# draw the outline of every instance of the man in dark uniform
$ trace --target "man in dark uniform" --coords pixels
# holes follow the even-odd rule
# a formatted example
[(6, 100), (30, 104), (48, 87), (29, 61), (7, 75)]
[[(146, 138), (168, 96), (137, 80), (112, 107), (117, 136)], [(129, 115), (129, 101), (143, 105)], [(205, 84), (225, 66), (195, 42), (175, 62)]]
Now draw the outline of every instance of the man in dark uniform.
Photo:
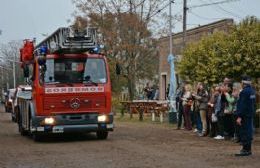
[(178, 122), (177, 126), (177, 130), (181, 129), (183, 116), (183, 102), (181, 98), (183, 97), (184, 91), (184, 84), (185, 83), (181, 84), (179, 88), (177, 89), (176, 100), (176, 108), (178, 113), (177, 124)]
[(236, 123), (240, 126), (240, 131), (239, 129), (242, 147), (241, 152), (235, 155), (236, 156), (248, 156), (252, 154), (251, 149), (252, 142), (253, 138), (253, 118), (255, 114), (256, 97), (256, 93), (254, 89), (253, 89), (251, 85), (251, 81), (250, 77), (246, 76), (245, 75), (242, 79), (242, 85), (243, 89), (240, 93), (238, 102), (237, 103), (237, 109), (236, 113), (237, 117)]

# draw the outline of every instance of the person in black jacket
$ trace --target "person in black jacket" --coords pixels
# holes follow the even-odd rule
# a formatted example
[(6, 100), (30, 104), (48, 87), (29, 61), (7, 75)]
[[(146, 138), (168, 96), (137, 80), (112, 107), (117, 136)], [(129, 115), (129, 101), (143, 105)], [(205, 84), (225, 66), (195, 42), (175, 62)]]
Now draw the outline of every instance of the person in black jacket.
[(150, 85), (151, 84), (147, 83), (145, 89), (144, 87), (144, 92), (146, 95), (147, 100), (150, 100), (151, 98), (152, 92), (152, 88), (151, 90)]
[(181, 83), (180, 88), (177, 89), (176, 101), (176, 105), (178, 114), (177, 128), (178, 130), (181, 129), (183, 116), (183, 102), (181, 98), (183, 96), (184, 92), (184, 84), (182, 84)]
[(240, 126), (240, 131), (239, 129), (241, 144), (242, 144), (242, 148), (239, 153), (234, 156), (248, 156), (252, 154), (251, 149), (252, 142), (253, 138), (253, 116), (255, 115), (256, 97), (256, 93), (254, 89), (253, 89), (251, 85), (251, 81), (250, 77), (246, 76), (245, 75), (242, 79), (242, 85), (243, 89), (240, 93), (239, 98), (237, 104), (237, 109), (235, 114), (237, 117), (236, 123)]

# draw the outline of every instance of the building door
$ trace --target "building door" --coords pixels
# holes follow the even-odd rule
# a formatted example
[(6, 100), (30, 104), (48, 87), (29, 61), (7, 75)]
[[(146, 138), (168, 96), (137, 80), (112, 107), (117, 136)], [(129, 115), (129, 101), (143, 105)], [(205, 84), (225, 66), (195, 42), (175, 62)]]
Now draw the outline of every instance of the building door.
[(162, 75), (162, 89), (161, 87), (162, 93), (162, 97), (165, 101), (166, 99), (166, 95), (167, 97), (166, 93), (167, 87), (167, 75)]

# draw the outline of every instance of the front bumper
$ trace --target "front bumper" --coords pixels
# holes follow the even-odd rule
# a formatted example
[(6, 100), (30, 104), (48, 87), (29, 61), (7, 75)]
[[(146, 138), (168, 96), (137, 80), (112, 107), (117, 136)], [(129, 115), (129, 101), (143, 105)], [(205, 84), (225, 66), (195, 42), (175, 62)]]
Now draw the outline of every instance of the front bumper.
[(113, 131), (114, 127), (113, 120), (113, 116), (112, 114), (108, 115), (109, 120), (107, 122), (99, 123), (97, 119), (98, 115), (99, 114), (74, 114), (70, 115), (69, 114), (65, 114), (61, 115), (52, 116), (50, 117), (54, 118), (55, 122), (53, 125), (46, 125), (43, 123), (44, 119), (48, 116), (41, 116), (33, 117), (32, 120), (32, 126), (31, 128), (32, 132), (41, 133), (66, 133), (83, 132), (81, 133), (87, 132), (108, 131)]

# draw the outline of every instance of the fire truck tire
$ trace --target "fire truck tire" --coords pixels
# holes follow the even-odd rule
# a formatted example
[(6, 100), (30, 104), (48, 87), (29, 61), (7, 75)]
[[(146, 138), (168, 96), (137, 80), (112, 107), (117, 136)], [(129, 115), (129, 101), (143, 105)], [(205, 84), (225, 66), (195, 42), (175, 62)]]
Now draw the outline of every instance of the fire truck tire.
[(22, 136), (26, 136), (28, 133), (22, 126), (22, 117), (19, 113), (18, 123), (18, 127), (19, 131)]
[(27, 135), (27, 131), (22, 127), (21, 119), (20, 118), (18, 125), (19, 131), (22, 136), (26, 136)]
[(36, 134), (38, 133), (34, 133), (33, 132), (32, 137), (35, 142), (42, 142), (43, 140), (43, 139), (42, 135)]
[(97, 133), (96, 131), (97, 138), (101, 140), (107, 139), (108, 135), (108, 131), (98, 131)]
[(29, 134), (35, 142), (39, 142), (43, 141), (43, 139), (42, 135), (40, 135), (36, 133), (31, 130), (32, 129), (31, 124), (32, 126), (32, 119), (30, 116), (29, 123)]
[(29, 117), (29, 131), (28, 131), (31, 136), (33, 136), (33, 133), (31, 129), (33, 128), (31, 128), (32, 124), (32, 119), (33, 118)]
[(17, 124), (18, 120), (17, 118), (18, 118), (19, 107), (17, 107), (19, 106), (15, 107), (14, 114), (13, 119), (14, 117), (14, 122), (16, 122)]

